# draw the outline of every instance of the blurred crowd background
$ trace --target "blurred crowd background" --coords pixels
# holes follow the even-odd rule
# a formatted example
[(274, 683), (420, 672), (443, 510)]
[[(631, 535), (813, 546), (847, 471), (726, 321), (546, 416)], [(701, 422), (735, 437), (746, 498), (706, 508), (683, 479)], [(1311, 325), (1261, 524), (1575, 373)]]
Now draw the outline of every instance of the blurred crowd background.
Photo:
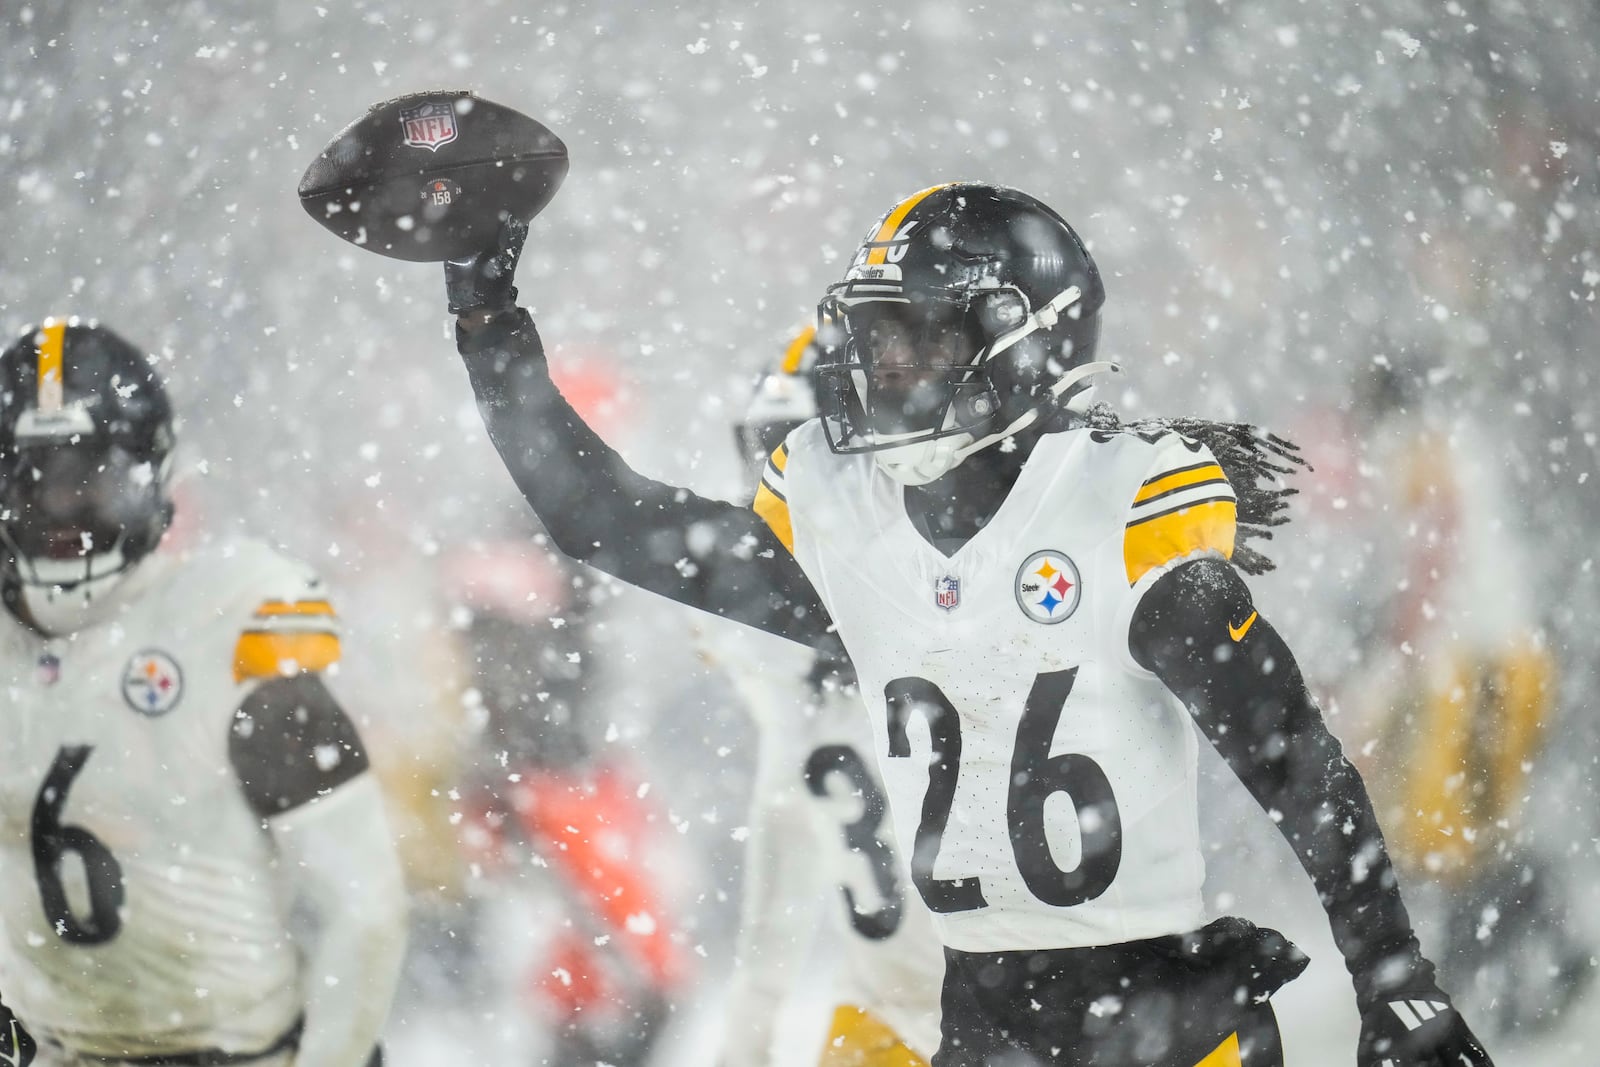
[[(1600, 283), (1600, 9), (1585, 0), (1397, 0), (1376, 4), (1171, 0), (1161, 3), (682, 3), (663, 9), (618, 3), (9, 2), (0, 14), (0, 336), (52, 314), (96, 317), (157, 356), (181, 410), (183, 535), (250, 532), (310, 561), (333, 583), (348, 636), (338, 683), (390, 787), (417, 903), (410, 972), (395, 1024), (419, 1048), (469, 1040), (525, 1049), (565, 996), (543, 963), (603, 938), (607, 921), (553, 884), (534, 829), (492, 808), (519, 760), (587, 774), (639, 824), (627, 856), (664, 921), (652, 950), (621, 965), (670, 1030), (658, 1062), (704, 1063), (730, 955), (754, 729), (704, 648), (726, 637), (646, 596), (564, 568), (546, 552), (484, 435), (452, 347), (438, 267), (386, 261), (335, 241), (302, 214), (293, 189), (317, 149), (370, 103), (423, 88), (467, 88), (541, 118), (569, 145), (571, 177), (534, 228), (519, 280), (563, 382), (606, 435), (645, 473), (732, 499), (746, 490), (731, 432), (758, 374), (772, 366), (874, 217), (911, 190), (961, 177), (1015, 184), (1057, 207), (1089, 241), (1108, 285), (1102, 350), (1126, 369), (1113, 400), (1122, 412), (1250, 420), (1299, 442), (1314, 466), (1257, 597), (1289, 641), (1387, 808), (1431, 948), (1525, 1064), (1564, 1062), (1598, 1026), (1584, 1022), (1599, 870), (1593, 686), (1600, 664), (1595, 293)], [(1238, 836), (1213, 835), (1211, 903), (1284, 928), (1317, 962), (1280, 1000), (1291, 1064), (1348, 1063), (1355, 1011), (1313, 894), (1282, 844), (1214, 761), (1205, 801)], [(501, 721), (483, 664), (538, 663), (539, 730)], [(1468, 806), (1473, 832), (1442, 841), (1417, 811)]]

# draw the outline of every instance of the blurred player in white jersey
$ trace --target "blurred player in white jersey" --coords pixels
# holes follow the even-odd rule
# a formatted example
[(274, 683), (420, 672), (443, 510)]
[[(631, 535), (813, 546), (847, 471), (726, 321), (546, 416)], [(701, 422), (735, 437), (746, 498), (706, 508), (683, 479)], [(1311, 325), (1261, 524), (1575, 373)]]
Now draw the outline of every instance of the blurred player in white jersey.
[[(39, 1063), (69, 1067), (108, 1065), (355, 1067), (382, 1062), (377, 1043), (394, 989), (404, 943), (404, 891), (377, 786), (358, 732), (322, 680), (341, 652), (335, 612), (318, 578), (263, 544), (242, 539), (187, 552), (162, 543), (173, 513), (168, 481), (174, 443), (172, 414), (162, 381), (145, 355), (104, 326), (49, 319), (0, 354), (0, 684), (0, 868), (7, 874), (0, 904), (0, 991), (38, 1043)], [(306, 907), (318, 927), (301, 948), (290, 935), (289, 911)]]
[[(926, 910), (913, 889), (904, 853), (895, 845), (866, 720), (842, 648), (838, 656), (766, 653), (755, 663), (730, 655), (725, 664), (761, 732), (751, 807), (738, 954), (726, 1015), (723, 1062), (760, 1067), (775, 1063), (775, 1024), (803, 978), (799, 972), (816, 940), (818, 906), (827, 907), (838, 961), (830, 1028), (820, 1053), (819, 1067), (924, 1067), (938, 1045), (942, 950)], [(815, 329), (809, 328), (793, 339), (777, 372), (764, 376), (738, 432), (741, 455), (757, 475), (771, 451), (798, 425), (816, 416), (813, 382)]]

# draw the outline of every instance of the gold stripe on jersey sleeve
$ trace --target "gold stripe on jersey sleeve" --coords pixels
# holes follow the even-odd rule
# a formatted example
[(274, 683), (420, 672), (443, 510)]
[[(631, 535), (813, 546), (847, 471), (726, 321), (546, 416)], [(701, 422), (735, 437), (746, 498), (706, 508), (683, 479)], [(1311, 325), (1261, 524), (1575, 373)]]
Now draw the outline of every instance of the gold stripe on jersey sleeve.
[(786, 472), (788, 456), (786, 446), (780, 443), (770, 456), (770, 461), (780, 474)]
[(793, 530), (788, 504), (782, 497), (763, 481), (758, 487), (751, 507), (774, 533), (787, 551), (793, 554)]
[(792, 340), (787, 348), (780, 368), (782, 373), (791, 376), (799, 373), (804, 359), (805, 352), (815, 339), (816, 331), (816, 326), (807, 326)]
[(883, 264), (887, 262), (888, 244), (894, 237), (904, 219), (923, 199), (952, 183), (943, 183), (914, 193), (895, 207), (886, 218), (872, 239), (872, 247), (866, 260), (867, 264)]
[(1237, 1031), (1222, 1042), (1219, 1046), (1197, 1063), (1194, 1067), (1242, 1067), (1242, 1058)]
[(337, 617), (330, 602), (326, 600), (300, 600), (289, 602), (278, 600), (263, 601), (254, 614), (259, 617), (310, 616)]
[(288, 632), (246, 631), (240, 635), (235, 649), (234, 676), (236, 682), (290, 676), (300, 673), (324, 670), (340, 659), (341, 647), (338, 635), (329, 631), (306, 632)]
[(1126, 572), (1130, 586), (1150, 571), (1198, 551), (1212, 550), (1230, 559), (1234, 551), (1237, 511), (1234, 500), (1225, 498), (1198, 502), (1130, 523), (1125, 530), (1124, 551)]
[(1209, 482), (1225, 480), (1225, 476), (1220, 466), (1214, 462), (1208, 462), (1168, 473), (1151, 479), (1143, 484), (1134, 501), (1136, 505), (1175, 490)]
[(39, 411), (47, 413), (59, 412), (63, 406), (64, 386), (64, 342), (66, 321), (46, 320), (38, 333), (36, 405)]

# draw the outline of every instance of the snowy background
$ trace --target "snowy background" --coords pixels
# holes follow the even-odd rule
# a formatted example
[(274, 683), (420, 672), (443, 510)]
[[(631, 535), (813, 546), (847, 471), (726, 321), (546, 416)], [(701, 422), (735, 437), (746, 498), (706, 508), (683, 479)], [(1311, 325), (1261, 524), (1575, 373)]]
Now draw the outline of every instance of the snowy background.
[[(1303, 442), (1317, 466), (1258, 598), (1338, 711), (1331, 722), (1356, 751), (1375, 740), (1346, 705), (1376, 668), (1373, 631), (1400, 594), (1412, 525), (1384, 508), (1395, 430), (1366, 411), (1375, 367), (1422, 384), (1407, 410), (1461, 434), (1439, 463), (1470, 455), (1498, 536), (1474, 589), (1479, 608), (1511, 603), (1556, 659), (1560, 691), (1507, 869), (1545, 892), (1540, 930), (1581, 951), (1596, 940), (1596, 729), (1590, 692), (1600, 663), (1596, 380), (1594, 299), (1600, 280), (1599, 8), (1581, 0), (1418, 0), (1370, 5), (1184, 0), (1161, 3), (703, 3), (653, 10), (620, 3), (79, 3), (0, 3), (0, 336), (53, 313), (94, 316), (159, 356), (183, 416), (183, 504), (190, 537), (246, 530), (317, 564), (338, 590), (349, 633), (340, 689), (362, 720), (394, 789), (420, 907), (413, 966), (395, 1025), (409, 1043), (493, 1030), (450, 990), (488, 963), (469, 947), (466, 925), (540, 923), (479, 906), (473, 871), (454, 847), (455, 785), (480, 770), (457, 640), (463, 619), (452, 560), (478, 541), (523, 537), (531, 528), (482, 432), (448, 335), (438, 268), (383, 260), (338, 243), (304, 217), (293, 192), (302, 170), (330, 135), (374, 101), (425, 88), (467, 88), (541, 118), (567, 142), (573, 161), (566, 187), (535, 225), (519, 280), (558, 366), (580, 368), (608, 434), (644, 472), (732, 498), (743, 490), (728, 427), (873, 218), (913, 189), (960, 177), (1025, 188), (1058, 208), (1088, 238), (1108, 285), (1102, 352), (1124, 364), (1122, 410), (1255, 420)], [(681, 613), (603, 584), (591, 586), (596, 733), (652, 783), (668, 847), (662, 875), (694, 973), (681, 990), (675, 1062), (706, 1063), (737, 910), (739, 843), (755, 735), (726, 683), (697, 659)], [(1315, 957), (1313, 968), (1278, 999), (1292, 1065), (1350, 1063), (1355, 1008), (1309, 884), (1240, 789), (1220, 779), (1207, 784), (1213, 904), (1283, 928)], [(1563, 1011), (1524, 1009), (1494, 1046), (1502, 1064), (1573, 1063), (1597, 1026), (1583, 994)], [(1509, 962), (1502, 984), (1558, 1006), (1540, 963)], [(1420, 918), (1447, 911), (1452, 888), (1413, 892)]]

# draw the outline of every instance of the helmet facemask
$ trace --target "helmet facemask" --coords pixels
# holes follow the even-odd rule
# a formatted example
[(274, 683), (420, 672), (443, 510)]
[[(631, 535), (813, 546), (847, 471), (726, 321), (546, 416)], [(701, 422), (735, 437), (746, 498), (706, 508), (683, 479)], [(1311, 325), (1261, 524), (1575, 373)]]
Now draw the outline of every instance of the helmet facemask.
[(954, 468), (968, 455), (1034, 422), (1039, 410), (1063, 394), (1052, 387), (1063, 380), (1071, 354), (1061, 356), (1061, 366), (1050, 366), (1055, 357), (1043, 353), (1059, 317), (1078, 302), (1079, 291), (1073, 286), (1037, 310), (1017, 287), (1001, 285), (933, 295), (849, 298), (835, 294), (858, 288), (848, 281), (832, 288), (819, 309), (818, 339), (824, 353), (818, 371), (824, 429), (830, 449), (840, 454), (872, 452), (886, 473), (904, 484), (925, 484)]
[(818, 337), (824, 353), (818, 368), (824, 423), (831, 449), (840, 453), (872, 452), (906, 444), (971, 434), (985, 427), (997, 411), (997, 399), (986, 374), (984, 315), (976, 304), (1014, 306), (1025, 299), (1013, 290), (979, 302), (959, 295), (918, 293), (905, 298), (849, 300), (831, 292), (819, 309)]
[[(52, 608), (76, 614), (153, 548), (170, 520), (170, 505), (164, 496), (167, 458), (100, 438), (72, 441), (23, 443), (5, 460), (0, 475), (0, 543), (6, 551), (8, 578), (20, 586), (31, 613), (53, 615)], [(35, 618), (49, 630), (49, 618)]]

